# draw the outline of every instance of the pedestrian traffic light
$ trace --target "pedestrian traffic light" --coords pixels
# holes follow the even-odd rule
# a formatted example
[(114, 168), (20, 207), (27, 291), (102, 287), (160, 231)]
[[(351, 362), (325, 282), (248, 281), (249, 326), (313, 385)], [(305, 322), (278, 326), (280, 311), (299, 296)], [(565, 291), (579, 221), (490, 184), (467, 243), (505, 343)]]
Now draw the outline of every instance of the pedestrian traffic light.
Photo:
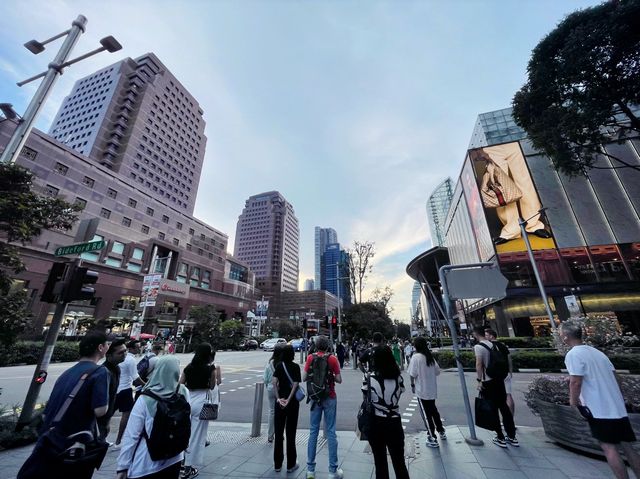
[(335, 326), (336, 324), (337, 326), (337, 318), (334, 314), (331, 319), (331, 324)]
[(326, 315), (324, 316), (324, 320), (323, 324), (325, 328), (329, 328), (329, 317)]
[(303, 330), (304, 328), (306, 331), (307, 327), (307, 319), (303, 319), (302, 322), (303, 326)]
[(48, 303), (55, 303), (57, 294), (53, 292), (57, 283), (63, 279), (65, 270), (66, 263), (62, 262), (57, 262), (52, 264), (46, 283), (41, 295), (41, 301)]
[(65, 302), (70, 302), (76, 300), (84, 301), (93, 299), (95, 295), (95, 289), (93, 285), (97, 282), (99, 274), (96, 272), (83, 267), (75, 267), (71, 273), (70, 278), (65, 288), (63, 298)]

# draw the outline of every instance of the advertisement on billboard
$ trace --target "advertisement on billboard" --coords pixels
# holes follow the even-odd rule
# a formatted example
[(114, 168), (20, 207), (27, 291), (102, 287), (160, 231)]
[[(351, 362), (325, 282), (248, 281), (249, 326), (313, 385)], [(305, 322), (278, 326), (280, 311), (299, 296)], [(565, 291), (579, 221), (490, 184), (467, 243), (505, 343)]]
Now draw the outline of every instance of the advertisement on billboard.
[(263, 301), (265, 300), (261, 301), (257, 301), (256, 304), (256, 316), (260, 319), (265, 320), (267, 317), (268, 309), (269, 305), (269, 301)]
[(460, 179), (463, 189), (479, 255), (481, 261), (487, 261), (495, 254), (490, 231), (486, 219), (482, 202), (476, 181), (474, 171), (468, 158), (464, 164)]
[(556, 248), (551, 229), (546, 221), (539, 213), (542, 206), (519, 143), (514, 142), (469, 150), (469, 155), (482, 208), (485, 214), (488, 230), (497, 253), (505, 253), (526, 251), (525, 243), (521, 236), (520, 217), (527, 220), (526, 231), (533, 250), (542, 250)]
[(143, 284), (140, 305), (141, 307), (148, 306), (155, 306), (159, 292), (162, 275), (158, 274), (152, 274), (150, 275), (145, 275), (143, 279)]

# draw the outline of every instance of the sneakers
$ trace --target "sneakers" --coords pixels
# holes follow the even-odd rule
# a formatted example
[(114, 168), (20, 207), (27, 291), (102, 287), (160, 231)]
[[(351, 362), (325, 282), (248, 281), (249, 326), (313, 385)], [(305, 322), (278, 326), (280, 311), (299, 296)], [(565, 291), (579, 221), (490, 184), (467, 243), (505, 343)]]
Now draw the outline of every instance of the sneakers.
[(300, 464), (296, 462), (296, 464), (292, 467), (287, 469), (287, 473), (291, 473), (295, 471), (301, 466), (298, 465)]
[(505, 439), (500, 438), (496, 435), (492, 440), (493, 443), (502, 448), (507, 448), (507, 444), (505, 440)]
[(313, 471), (307, 471), (306, 475), (306, 479), (315, 479), (315, 472)]
[(329, 479), (343, 479), (344, 475), (343, 470), (339, 468), (333, 473), (330, 472), (328, 476)]
[(180, 477), (182, 479), (189, 479), (197, 477), (199, 474), (199, 470), (191, 466), (186, 466)]
[(427, 436), (426, 445), (427, 447), (438, 448), (439, 446), (439, 444), (437, 438), (433, 436), (429, 435)]
[(511, 438), (507, 436), (506, 439), (506, 443), (510, 445), (515, 447), (519, 447), (519, 442), (517, 438), (516, 437), (512, 438)]
[(447, 440), (446, 432), (443, 429), (443, 431), (439, 433), (440, 439), (444, 441), (445, 440)]

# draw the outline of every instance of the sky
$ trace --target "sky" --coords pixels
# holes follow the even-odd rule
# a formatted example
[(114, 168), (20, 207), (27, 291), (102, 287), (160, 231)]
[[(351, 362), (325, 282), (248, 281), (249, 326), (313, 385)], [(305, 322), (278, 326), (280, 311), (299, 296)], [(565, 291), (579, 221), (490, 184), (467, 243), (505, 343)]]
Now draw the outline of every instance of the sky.
[(569, 13), (601, 2), (581, 0), (299, 1), (111, 0), (107, 2), (48, 0), (3, 0), (0, 21), (0, 102), (11, 102), (18, 113), (23, 113), (38, 83), (19, 88), (14, 83), (46, 69), (60, 44), (52, 44), (36, 57), (21, 46), (32, 38), (43, 40), (68, 28), (79, 13), (88, 17), (87, 31), (75, 47), (73, 57), (97, 47), (100, 38), (113, 34), (124, 47), (115, 54), (103, 53), (70, 67), (58, 81), (35, 126), (47, 132), (57, 110), (77, 79), (122, 59), (153, 51), (199, 102), (204, 111), (208, 143), (194, 216), (229, 235), (229, 253), (233, 253), (236, 223), (248, 196), (277, 189), (293, 205), (300, 224), (300, 286), (314, 275), (314, 226), (333, 227), (343, 247), (351, 246), (354, 240), (375, 242), (376, 254), (364, 297), (375, 287), (391, 286), (395, 293), (391, 303), (393, 319), (409, 322), (412, 282), (404, 270), (410, 260), (432, 246), (425, 207), (430, 192), (448, 176), (458, 177), (478, 114), (510, 106), (513, 95), (526, 80), (526, 67), (532, 48)]

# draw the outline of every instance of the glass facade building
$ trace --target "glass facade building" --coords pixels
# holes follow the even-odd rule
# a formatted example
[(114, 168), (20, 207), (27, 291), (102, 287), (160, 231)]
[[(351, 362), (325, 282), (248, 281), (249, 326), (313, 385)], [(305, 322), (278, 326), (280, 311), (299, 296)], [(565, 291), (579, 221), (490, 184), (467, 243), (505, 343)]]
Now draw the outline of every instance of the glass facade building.
[(351, 295), (349, 281), (349, 275), (348, 264), (345, 251), (341, 249), (339, 243), (335, 243), (327, 245), (321, 260), (322, 272), (322, 280), (321, 289), (327, 291), (340, 298), (345, 306), (351, 304)]
[(454, 185), (450, 177), (437, 186), (427, 201), (427, 214), (431, 237), (433, 246), (443, 246), (445, 241), (444, 226), (445, 220), (451, 203)]
[(323, 273), (323, 269), (321, 263), (323, 255), (328, 245), (338, 243), (338, 237), (336, 231), (332, 228), (324, 228), (316, 226), (315, 228), (314, 255), (314, 263), (315, 269), (314, 286), (316, 290), (323, 289), (322, 285), (323, 279), (322, 277)]

